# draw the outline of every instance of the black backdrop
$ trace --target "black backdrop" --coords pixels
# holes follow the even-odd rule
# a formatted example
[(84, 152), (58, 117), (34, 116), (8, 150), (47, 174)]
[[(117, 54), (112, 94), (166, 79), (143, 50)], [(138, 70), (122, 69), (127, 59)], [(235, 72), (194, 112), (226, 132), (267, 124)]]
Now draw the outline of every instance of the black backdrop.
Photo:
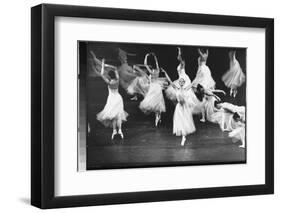
[[(118, 66), (121, 62), (118, 62), (118, 53), (117, 49), (120, 48), (127, 52), (136, 54), (136, 56), (129, 56), (128, 61), (130, 65), (143, 63), (145, 54), (149, 52), (154, 52), (157, 56), (159, 65), (167, 71), (172, 80), (174, 80), (178, 78), (176, 69), (178, 65), (177, 56), (177, 45), (142, 44), (130, 43), (102, 42), (80, 42), (80, 46), (87, 52), (87, 58), (90, 58), (89, 52), (93, 50), (99, 59), (105, 58), (108, 63)], [(238, 94), (236, 99), (229, 97), (229, 89), (225, 87), (224, 83), (221, 80), (222, 75), (229, 69), (229, 59), (228, 52), (231, 50), (236, 50), (236, 56), (244, 73), (246, 74), (246, 48), (221, 47), (199, 46), (181, 46), (183, 58), (186, 62), (186, 72), (192, 81), (195, 78), (198, 66), (197, 60), (199, 55), (197, 49), (200, 48), (209, 50), (209, 56), (207, 62), (213, 77), (216, 82), (216, 89), (222, 89), (228, 93), (226, 97), (222, 97), (223, 100), (231, 102), (238, 105), (246, 105), (246, 82), (238, 89)], [(88, 76), (91, 77), (92, 69), (88, 66)], [(149, 64), (155, 65), (154, 64), (152, 56), (149, 61)], [(89, 63), (85, 60), (82, 60), (82, 63)]]

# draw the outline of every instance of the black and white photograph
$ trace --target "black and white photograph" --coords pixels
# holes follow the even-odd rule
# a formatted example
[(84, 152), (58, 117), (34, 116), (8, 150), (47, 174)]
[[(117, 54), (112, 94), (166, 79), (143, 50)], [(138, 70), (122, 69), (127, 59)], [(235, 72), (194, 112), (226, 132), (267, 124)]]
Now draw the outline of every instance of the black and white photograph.
[(101, 169), (127, 168), (169, 166), (177, 166), (246, 163), (246, 75), (247, 49), (242, 47), (225, 47), (176, 45), (82, 41), (78, 41), (78, 51), (79, 61), (78, 65), (79, 97), (79, 133), (85, 137), (80, 137), (79, 149), (85, 149), (84, 156), (86, 170)]

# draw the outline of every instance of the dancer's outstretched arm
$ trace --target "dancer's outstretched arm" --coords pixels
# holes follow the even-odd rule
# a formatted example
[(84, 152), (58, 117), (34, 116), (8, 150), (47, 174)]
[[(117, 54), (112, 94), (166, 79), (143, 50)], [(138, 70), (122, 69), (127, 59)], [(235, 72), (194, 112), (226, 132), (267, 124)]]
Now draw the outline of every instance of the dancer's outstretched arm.
[(165, 75), (166, 78), (170, 84), (174, 84), (173, 83), (166, 71), (162, 68), (161, 69), (161, 70)]
[(222, 94), (226, 95), (226, 92), (223, 90), (215, 89), (216, 90), (211, 90), (212, 93), (224, 93)]
[[(135, 73), (139, 74), (141, 76), (147, 76), (146, 72), (142, 69), (140, 67), (142, 66), (137, 65), (133, 65), (133, 69)], [(143, 67), (145, 67), (144, 64)]]

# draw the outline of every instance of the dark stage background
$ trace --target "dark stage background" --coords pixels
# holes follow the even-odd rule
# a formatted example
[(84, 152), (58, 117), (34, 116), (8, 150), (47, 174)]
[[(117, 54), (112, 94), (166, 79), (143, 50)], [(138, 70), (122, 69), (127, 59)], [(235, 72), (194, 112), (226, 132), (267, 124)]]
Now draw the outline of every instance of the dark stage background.
[[(233, 144), (230, 138), (227, 137), (227, 133), (223, 133), (216, 124), (207, 123), (201, 123), (198, 116), (193, 116), (197, 130), (195, 133), (187, 137), (190, 142), (188, 146), (182, 147), (180, 145), (181, 138), (172, 135), (172, 129), (174, 105), (171, 101), (165, 99), (166, 107), (167, 112), (162, 114), (162, 121), (159, 127), (154, 127), (154, 115), (145, 115), (139, 110), (138, 105), (141, 100), (141, 96), (138, 101), (131, 101), (130, 97), (120, 85), (119, 91), (123, 98), (125, 110), (129, 113), (128, 121), (123, 124), (124, 140), (118, 139), (111, 141), (111, 135), (112, 129), (104, 127), (101, 123), (96, 120), (96, 114), (102, 110), (106, 102), (108, 93), (107, 86), (101, 78), (96, 76), (89, 65), (90, 51), (94, 51), (98, 59), (105, 58), (107, 63), (117, 66), (119, 65), (117, 48), (121, 48), (127, 52), (136, 54), (136, 56), (128, 56), (128, 62), (130, 65), (137, 64), (143, 64), (145, 54), (149, 52), (153, 52), (157, 55), (159, 66), (165, 69), (173, 81), (178, 78), (176, 67), (178, 66), (176, 45), (166, 45), (102, 42), (93, 42), (79, 41), (80, 96), (79, 110), (86, 110), (86, 114), (88, 126), (87, 143), (87, 169), (113, 168), (180, 165), (227, 163), (244, 163), (246, 160), (246, 153), (245, 149), (238, 148), (238, 144)], [(246, 74), (246, 48), (216, 47), (201, 46), (200, 48), (209, 50), (209, 55), (207, 63), (212, 73), (212, 77), (216, 82), (216, 88), (224, 90), (227, 94), (226, 96), (220, 95), (222, 101), (226, 101), (238, 105), (242, 105), (246, 106), (246, 82), (241, 86), (235, 99), (229, 96), (229, 89), (225, 87), (221, 79), (222, 75), (229, 69), (229, 59), (228, 52), (231, 50), (236, 50), (236, 57), (244, 73)], [(183, 58), (186, 62), (186, 72), (192, 81), (195, 78), (198, 66), (197, 59), (199, 55), (197, 50), (200, 46), (180, 46), (182, 50), (182, 54)], [(154, 65), (152, 58), (148, 63)]]

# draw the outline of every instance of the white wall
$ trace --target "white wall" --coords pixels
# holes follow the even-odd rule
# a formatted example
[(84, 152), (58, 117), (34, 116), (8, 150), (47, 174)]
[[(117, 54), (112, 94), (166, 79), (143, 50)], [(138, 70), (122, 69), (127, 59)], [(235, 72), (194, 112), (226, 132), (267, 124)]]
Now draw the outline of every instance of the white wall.
[[(14, 0), (1, 2), (1, 21), (0, 45), (1, 63), (0, 88), (2, 101), (0, 106), (1, 120), (1, 137), (0, 166), (1, 170), (0, 179), (0, 212), (38, 212), (39, 210), (29, 205), (30, 187), (30, 7), (42, 2), (35, 0), (24, 1)], [(127, 0), (120, 1), (108, 0), (82, 0), (78, 1), (70, 0), (60, 0), (54, 1), (45, 0), (44, 3), (75, 4), (94, 6), (119, 7), (142, 9), (164, 10), (201, 13), (235, 15), (269, 17), (275, 18), (275, 71), (275, 118), (275, 151), (275, 168), (276, 172), (275, 179), (275, 195), (230, 198), (210, 199), (186, 201), (152, 203), (93, 207), (51, 210), (53, 212), (73, 212), (77, 211), (82, 212), (144, 212), (152, 211), (163, 212), (224, 212), (253, 212), (257, 211), (264, 212), (277, 212), (280, 206), (281, 192), (280, 188), (281, 180), (281, 170), (280, 166), (281, 158), (280, 134), (276, 133), (280, 130), (281, 125), (280, 120), (280, 102), (281, 76), (279, 70), (281, 66), (279, 58), (281, 54), (281, 47), (280, 43), (281, 39), (281, 19), (280, 6), (277, 1), (269, 0), (264, 1), (240, 0), (232, 1), (214, 0), (210, 1), (206, 0), (195, 0), (191, 1), (183, 0), (174, 0), (170, 1), (152, 0), (133, 1)]]

